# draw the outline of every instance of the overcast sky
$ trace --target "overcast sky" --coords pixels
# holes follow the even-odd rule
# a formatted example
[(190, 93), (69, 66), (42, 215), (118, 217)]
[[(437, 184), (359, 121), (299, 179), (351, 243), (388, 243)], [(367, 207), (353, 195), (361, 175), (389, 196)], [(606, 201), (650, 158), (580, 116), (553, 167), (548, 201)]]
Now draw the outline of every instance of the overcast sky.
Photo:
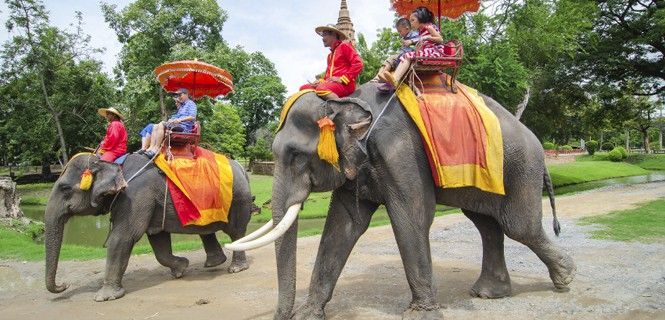
[[(275, 64), (277, 71), (289, 93), (295, 92), (299, 86), (325, 69), (325, 58), (328, 52), (322, 45), (320, 38), (312, 31), (316, 26), (337, 22), (340, 4), (340, 0), (304, 0), (283, 1), (261, 0), (218, 0), (219, 4), (229, 15), (222, 31), (223, 38), (232, 46), (241, 45), (248, 51), (260, 51)], [(74, 11), (82, 11), (85, 30), (91, 37), (93, 47), (107, 49), (104, 53), (97, 55), (97, 59), (103, 61), (105, 71), (110, 74), (121, 48), (115, 34), (105, 22), (98, 1), (64, 0), (46, 0), (45, 5), (50, 14), (52, 24), (66, 29), (74, 19)], [(362, 32), (371, 44), (376, 38), (376, 30), (383, 27), (391, 27), (395, 12), (390, 11), (390, 0), (347, 0), (352, 21), (357, 34)], [(4, 1), (0, 5), (0, 21), (4, 22), (7, 18), (7, 8)], [(4, 42), (11, 36), (2, 24), (0, 34), (0, 41)], [(121, 0), (107, 2), (117, 4), (118, 8), (123, 8), (131, 1)]]

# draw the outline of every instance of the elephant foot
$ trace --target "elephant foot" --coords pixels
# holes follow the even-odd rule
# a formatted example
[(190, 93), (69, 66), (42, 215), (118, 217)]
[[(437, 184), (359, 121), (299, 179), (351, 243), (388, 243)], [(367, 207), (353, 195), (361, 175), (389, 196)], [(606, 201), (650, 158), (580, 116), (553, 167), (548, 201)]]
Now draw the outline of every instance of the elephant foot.
[(512, 290), (511, 285), (510, 279), (507, 275), (501, 279), (493, 279), (491, 280), (481, 276), (476, 282), (469, 292), (471, 296), (480, 298), (485, 299), (496, 299), (506, 297), (511, 295)]
[(96, 292), (94, 299), (95, 301), (100, 302), (118, 299), (125, 295), (125, 290), (123, 287), (119, 286), (104, 285), (101, 289)]
[(406, 309), (402, 316), (402, 320), (438, 320), (443, 319), (443, 315), (438, 304), (429, 305), (425, 305), (419, 304), (412, 302), (408, 309)]
[(563, 291), (567, 291), (568, 287), (568, 284), (572, 282), (576, 271), (576, 267), (571, 257), (566, 255), (549, 269), (550, 277), (554, 285), (558, 290)]
[(185, 269), (188, 267), (189, 263), (188, 259), (187, 259), (183, 257), (175, 257), (175, 261), (170, 268), (171, 268), (171, 273), (174, 278), (181, 278), (184, 274)]
[(208, 268), (217, 266), (222, 264), (228, 259), (221, 249), (219, 253), (212, 254), (208, 254), (205, 262), (204, 267)]
[(241, 262), (239, 262), (234, 260), (230, 266), (229, 265), (228, 272), (231, 273), (237, 273), (245, 270), (249, 268), (249, 264), (248, 263), (245, 259)]
[(325, 319), (325, 313), (323, 307), (316, 307), (311, 304), (306, 303), (299, 307), (292, 318), (299, 320), (321, 320)]

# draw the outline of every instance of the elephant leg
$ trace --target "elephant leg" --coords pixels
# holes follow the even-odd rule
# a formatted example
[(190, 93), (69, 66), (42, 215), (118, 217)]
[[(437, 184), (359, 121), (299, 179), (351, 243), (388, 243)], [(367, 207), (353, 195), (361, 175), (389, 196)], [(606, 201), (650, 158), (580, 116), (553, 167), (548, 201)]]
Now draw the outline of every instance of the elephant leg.
[[(538, 215), (532, 219), (528, 220), (524, 219), (502, 219), (501, 226), (507, 236), (527, 246), (544, 262), (548, 269), (550, 277), (556, 288), (561, 290), (566, 289), (568, 284), (573, 280), (576, 267), (571, 257), (551, 242), (545, 233), (542, 226), (541, 215)], [(519, 217), (524, 217), (529, 216), (525, 214)], [(518, 221), (523, 223), (514, 223)]]
[(388, 194), (393, 195), (386, 204), (409, 286), (412, 293), (412, 300), (408, 308), (403, 315), (403, 319), (439, 319), (443, 317), (436, 299), (436, 293), (433, 283), (432, 266), (429, 237), (429, 231), (434, 217), (435, 205), (433, 190), (412, 180), (410, 183), (402, 183), (396, 184), (397, 190), (390, 190)]
[(204, 248), (207, 257), (205, 262), (204, 267), (214, 267), (223, 264), (227, 259), (216, 237), (215, 232), (210, 234), (201, 234), (200, 237), (202, 241)]
[(148, 235), (148, 238), (156, 258), (160, 264), (171, 269), (171, 274), (176, 278), (182, 277), (189, 263), (188, 258), (173, 256), (172, 251), (171, 235), (167, 232), (160, 232), (152, 235)]
[(307, 301), (296, 312), (295, 319), (325, 319), (324, 308), (326, 303), (331, 299), (334, 288), (344, 266), (354, 246), (359, 238), (368, 228), (372, 214), (377, 210), (378, 204), (363, 200), (357, 200), (355, 194), (343, 188), (334, 191), (320, 242), (317, 256), (311, 279)]
[[(232, 260), (231, 264), (228, 269), (228, 273), (237, 273), (248, 269), (249, 265), (244, 251), (234, 251), (232, 256)], [(244, 237), (244, 230), (241, 234), (231, 234), (229, 235), (232, 241), (235, 241)]]
[[(143, 233), (139, 232), (127, 232), (131, 231), (116, 225), (111, 231), (108, 241), (105, 275), (102, 288), (98, 290), (95, 295), (94, 300), (99, 302), (117, 299), (124, 296), (125, 290), (122, 286), (122, 279), (126, 270), (133, 247)], [(128, 236), (129, 233), (137, 236)]]
[(483, 256), (481, 273), (478, 279), (473, 286), (470, 292), (471, 295), (482, 298), (501, 298), (511, 295), (511, 283), (504, 256), (504, 233), (497, 221), (493, 217), (466, 210), (462, 210), (467, 217), (472, 221), (477, 228), (481, 236), (483, 249)]

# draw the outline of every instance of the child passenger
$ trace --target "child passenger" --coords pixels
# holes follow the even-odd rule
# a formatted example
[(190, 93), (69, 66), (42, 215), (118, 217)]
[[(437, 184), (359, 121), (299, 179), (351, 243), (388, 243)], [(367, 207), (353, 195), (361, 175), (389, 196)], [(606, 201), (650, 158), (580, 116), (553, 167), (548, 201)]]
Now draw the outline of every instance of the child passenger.
[[(376, 78), (380, 79), (383, 82), (387, 82), (389, 78), (385, 75), (395, 69), (399, 63), (402, 56), (406, 53), (414, 51), (413, 47), (419, 40), (417, 31), (411, 29), (411, 24), (407, 18), (400, 18), (396, 23), (395, 27), (402, 40), (402, 46), (397, 54), (389, 56), (379, 70)], [(393, 85), (387, 84), (379, 88), (390, 89)]]

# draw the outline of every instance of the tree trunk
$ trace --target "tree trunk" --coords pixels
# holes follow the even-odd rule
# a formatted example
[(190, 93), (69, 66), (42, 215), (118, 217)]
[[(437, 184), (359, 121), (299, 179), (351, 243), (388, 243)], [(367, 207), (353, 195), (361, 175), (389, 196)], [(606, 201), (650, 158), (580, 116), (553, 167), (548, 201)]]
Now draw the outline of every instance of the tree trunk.
[(162, 117), (162, 120), (165, 121), (167, 120), (167, 113), (165, 108), (164, 97), (164, 93), (159, 84), (156, 86), (158, 87), (159, 95), (160, 108)]
[(627, 151), (630, 151), (630, 140), (629, 131), (630, 130), (626, 129), (625, 140), (625, 146)]
[(62, 151), (63, 163), (67, 163), (69, 159), (68, 156), (67, 147), (64, 135), (60, 121), (59, 116), (60, 115), (55, 109), (52, 105), (49, 99), (43, 74), (40, 74), (40, 78), (41, 86), (45, 102), (45, 103), (51, 114), (55, 123)]
[(24, 216), (22, 212), (19, 207), (20, 199), (16, 193), (16, 184), (10, 178), (4, 177), (0, 177), (0, 218), (12, 218), (16, 219)]
[(640, 130), (642, 135), (644, 148), (645, 154), (649, 154), (651, 150), (650, 149), (649, 142), (648, 129), (644, 130)]
[(662, 150), (663, 148), (663, 130), (662, 126), (660, 127), (659, 128), (659, 150)]

